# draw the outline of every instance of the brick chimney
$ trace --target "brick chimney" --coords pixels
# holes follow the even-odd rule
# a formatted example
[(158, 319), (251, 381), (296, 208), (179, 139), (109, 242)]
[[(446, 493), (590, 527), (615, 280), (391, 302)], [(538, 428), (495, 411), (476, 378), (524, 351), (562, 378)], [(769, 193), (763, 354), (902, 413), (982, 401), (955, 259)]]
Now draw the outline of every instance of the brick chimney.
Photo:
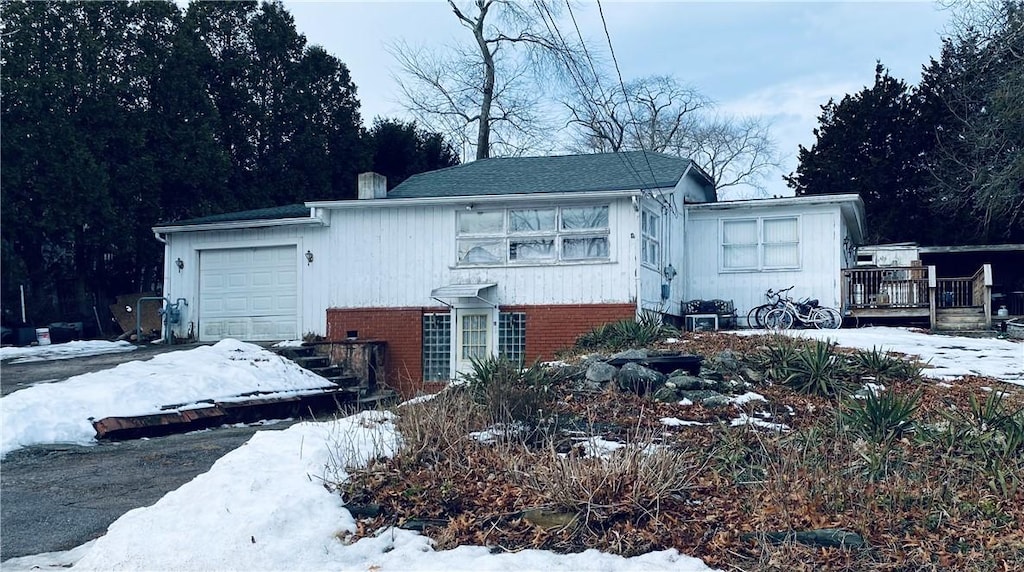
[(381, 199), (386, 198), (387, 192), (387, 181), (385, 176), (374, 172), (366, 172), (358, 175), (358, 199)]

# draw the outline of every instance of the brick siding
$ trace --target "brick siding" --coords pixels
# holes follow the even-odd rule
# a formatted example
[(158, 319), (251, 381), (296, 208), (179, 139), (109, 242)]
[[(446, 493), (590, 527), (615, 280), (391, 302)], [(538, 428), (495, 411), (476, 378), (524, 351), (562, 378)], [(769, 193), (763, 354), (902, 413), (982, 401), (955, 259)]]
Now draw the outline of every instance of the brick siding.
[[(423, 392), (437, 392), (444, 384), (422, 382), (422, 316), (426, 313), (444, 313), (448, 308), (331, 308), (327, 310), (327, 339), (332, 340), (344, 339), (349, 331), (356, 330), (360, 339), (378, 339), (387, 341), (385, 364), (385, 383), (408, 398)], [(571, 346), (577, 336), (600, 324), (635, 317), (635, 304), (576, 304), (572, 305), (534, 305), (500, 306), (501, 312), (524, 312), (526, 316), (526, 361), (554, 359), (557, 351)]]

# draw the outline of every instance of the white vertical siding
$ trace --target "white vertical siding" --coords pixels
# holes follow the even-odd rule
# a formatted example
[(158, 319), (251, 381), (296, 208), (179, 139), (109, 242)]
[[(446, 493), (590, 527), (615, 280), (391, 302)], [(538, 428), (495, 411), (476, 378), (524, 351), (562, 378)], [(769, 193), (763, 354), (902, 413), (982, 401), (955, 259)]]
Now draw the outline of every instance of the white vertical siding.
[[(688, 259), (685, 275), (686, 295), (688, 299), (720, 299), (733, 300), (739, 313), (744, 314), (751, 308), (765, 302), (764, 292), (770, 288), (777, 290), (795, 285), (791, 293), (794, 298), (818, 298), (821, 304), (839, 308), (841, 295), (841, 271), (844, 256), (842, 238), (846, 233), (839, 206), (797, 206), (788, 207), (754, 207), (739, 209), (719, 210), (694, 208), (689, 211), (686, 244)], [(800, 268), (796, 270), (774, 271), (722, 271), (720, 228), (723, 220), (747, 218), (760, 216), (798, 216), (800, 232)]]
[[(296, 245), (297, 256), (299, 320), (298, 331), (303, 334), (312, 332), (322, 334), (326, 332), (326, 290), (317, 286), (326, 284), (329, 272), (326, 248), (327, 228), (313, 225), (296, 225), (292, 226), (216, 231), (181, 232), (167, 235), (165, 250), (167, 273), (165, 277), (165, 296), (174, 301), (183, 297), (188, 304), (183, 311), (181, 324), (175, 328), (175, 335), (185, 336), (191, 327), (196, 332), (199, 307), (199, 276), (200, 254), (202, 250), (290, 245)], [(308, 250), (314, 253), (314, 262), (308, 265), (304, 253)], [(180, 257), (185, 266), (180, 272), (173, 262)]]
[(331, 211), (328, 249), (333, 276), (324, 285), (327, 289), (327, 307), (418, 307), (439, 305), (429, 294), (432, 289), (451, 283), (497, 283), (496, 301), (500, 304), (552, 304), (630, 302), (634, 301), (633, 262), (638, 246), (630, 234), (636, 223), (630, 199), (612, 201), (609, 210), (609, 240), (610, 258), (609, 262), (493, 267), (456, 267), (456, 214), (463, 206), (349, 208)]

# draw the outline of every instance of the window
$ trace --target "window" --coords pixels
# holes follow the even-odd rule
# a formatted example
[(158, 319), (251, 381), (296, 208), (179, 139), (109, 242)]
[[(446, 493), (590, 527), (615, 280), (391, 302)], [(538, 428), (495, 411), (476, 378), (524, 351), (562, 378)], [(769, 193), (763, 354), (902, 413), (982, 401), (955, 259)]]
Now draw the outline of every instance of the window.
[(468, 314), (460, 317), (462, 321), (461, 332), (462, 337), (460, 346), (462, 354), (461, 359), (466, 360), (477, 359), (477, 360), (486, 358), (489, 354), (487, 340), (488, 335), (487, 326), (488, 316), (484, 314)]
[(446, 381), (450, 378), (451, 358), (451, 314), (424, 314), (422, 332), (423, 346), (422, 350), (423, 370), (423, 381)]
[(799, 217), (781, 217), (732, 220), (722, 222), (722, 266), (724, 270), (758, 270), (791, 269), (799, 268)]
[(520, 312), (500, 312), (499, 317), (499, 355), (515, 362), (521, 363), (525, 358), (525, 337), (526, 315)]
[(488, 265), (554, 263), (561, 261), (607, 260), (609, 256), (609, 206), (599, 206), (522, 209), (511, 209), (459, 212), (457, 226), (458, 245), (457, 253), (459, 265)]
[(660, 216), (659, 216), (645, 209), (642, 212), (641, 234), (642, 262), (656, 268), (660, 267), (660, 247), (661, 239)]

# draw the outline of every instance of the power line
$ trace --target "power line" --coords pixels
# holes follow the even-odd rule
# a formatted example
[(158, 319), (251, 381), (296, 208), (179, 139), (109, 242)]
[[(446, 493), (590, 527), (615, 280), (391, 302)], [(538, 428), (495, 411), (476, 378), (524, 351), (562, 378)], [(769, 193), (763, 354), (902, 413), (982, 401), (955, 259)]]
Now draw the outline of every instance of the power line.
[(626, 101), (626, 109), (630, 114), (630, 118), (633, 128), (637, 135), (637, 141), (643, 154), (643, 158), (647, 165), (647, 170), (650, 171), (651, 184), (657, 184), (657, 177), (654, 173), (654, 169), (650, 164), (650, 158), (647, 157), (647, 150), (643, 145), (643, 137), (640, 136), (640, 129), (637, 125), (637, 118), (633, 113), (633, 107), (630, 103), (630, 97), (626, 90), (626, 82), (623, 81), (623, 74), (622, 70), (618, 69), (618, 59), (615, 55), (615, 49), (611, 44), (611, 35), (608, 31), (608, 21), (604, 17), (604, 8), (601, 4), (601, 0), (597, 0), (597, 10), (601, 17), (601, 24), (604, 28), (604, 36), (608, 41), (608, 51), (611, 52), (611, 61), (615, 66), (615, 74), (618, 78), (618, 86), (623, 87), (623, 97)]

